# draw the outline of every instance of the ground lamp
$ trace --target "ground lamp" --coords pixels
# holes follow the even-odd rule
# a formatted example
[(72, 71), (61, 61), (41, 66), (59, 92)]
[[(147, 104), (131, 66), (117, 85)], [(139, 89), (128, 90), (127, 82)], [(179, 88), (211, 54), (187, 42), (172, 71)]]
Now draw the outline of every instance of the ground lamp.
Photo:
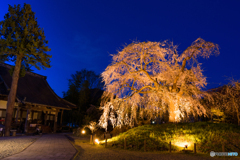
[(183, 147), (185, 149), (190, 146), (192, 145), (188, 142), (184, 141), (178, 141), (173, 144), (180, 147)]
[(98, 145), (100, 143), (98, 139), (95, 139), (95, 141)]
[(183, 147), (183, 150), (181, 151), (186, 152), (192, 152), (192, 150), (187, 149), (190, 145), (191, 147), (191, 143), (183, 141), (181, 142), (179, 142), (175, 143), (176, 146)]

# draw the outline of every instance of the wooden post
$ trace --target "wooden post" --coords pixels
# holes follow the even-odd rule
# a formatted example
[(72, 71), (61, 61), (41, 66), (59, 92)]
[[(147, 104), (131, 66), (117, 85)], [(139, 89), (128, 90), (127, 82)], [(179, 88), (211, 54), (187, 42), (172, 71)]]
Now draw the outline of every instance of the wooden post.
[(196, 143), (194, 143), (194, 154), (196, 154)]
[(21, 108), (20, 113), (20, 125), (22, 122), (22, 118), (23, 110)]
[(140, 143), (138, 139), (137, 141), (137, 150), (139, 147), (139, 143)]
[(223, 142), (222, 145), (222, 152), (225, 152), (225, 147)]
[(96, 134), (94, 134), (93, 137), (93, 145), (95, 145)]
[(57, 122), (58, 114), (58, 110), (56, 110), (54, 120), (54, 133), (56, 133), (57, 129)]
[(92, 144), (92, 139), (93, 139), (92, 135), (90, 135), (90, 144)]
[(33, 119), (34, 111), (29, 112), (31, 113), (31, 123), (33, 123)]
[(144, 140), (144, 152), (146, 152), (146, 140)]
[(170, 140), (169, 147), (169, 151), (171, 154), (171, 142)]
[(16, 136), (16, 130), (15, 130), (13, 131), (12, 132), (12, 136)]
[(63, 112), (63, 108), (61, 112), (61, 117), (60, 124), (62, 127), (62, 122)]
[(95, 141), (97, 137), (95, 133), (94, 136), (94, 144), (96, 144), (96, 141)]
[(30, 111), (29, 110), (28, 108), (27, 111), (25, 123), (25, 133), (27, 133), (28, 129), (28, 116)]
[(19, 109), (19, 105), (18, 103), (17, 110), (16, 119), (15, 120), (17, 125), (18, 119)]
[(105, 149), (107, 146), (107, 138), (105, 138)]
[(124, 149), (126, 149), (126, 138), (124, 138)]
[(47, 123), (47, 117), (48, 111), (45, 111), (44, 120), (44, 124), (46, 127)]

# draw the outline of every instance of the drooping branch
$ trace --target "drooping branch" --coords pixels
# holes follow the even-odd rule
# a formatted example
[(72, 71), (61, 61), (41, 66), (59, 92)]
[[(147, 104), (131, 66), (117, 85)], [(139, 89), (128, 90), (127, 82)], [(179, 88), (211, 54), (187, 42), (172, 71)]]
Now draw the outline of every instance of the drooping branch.
[(146, 75), (149, 79), (150, 80), (154, 83), (156, 87), (159, 87), (159, 85), (157, 81), (152, 78), (146, 70), (141, 69), (137, 71), (130, 71), (129, 66), (126, 62), (122, 61), (120, 62), (119, 63), (119, 64), (122, 63), (126, 66), (129, 73), (134, 76), (134, 74), (141, 73), (142, 72), (146, 74)]
[(192, 58), (194, 54), (195, 50), (194, 52), (191, 52), (193, 53), (189, 56), (185, 58), (184, 58), (181, 69), (179, 73), (176, 77), (173, 83), (173, 90), (171, 91), (175, 92), (177, 88), (177, 83), (181, 74), (183, 74), (184, 71), (186, 67), (186, 62)]
[[(106, 91), (112, 94), (118, 94), (115, 99), (111, 99), (110, 102), (104, 103), (104, 114), (101, 120), (105, 120), (101, 124), (106, 124), (108, 117), (110, 117), (110, 112), (113, 111), (118, 115), (116, 124), (121, 126), (123, 124), (132, 124), (136, 118), (136, 111), (141, 107), (141, 116), (143, 111), (146, 116), (153, 118), (153, 115), (159, 115), (160, 110), (165, 112), (167, 111), (172, 115), (174, 115), (171, 121), (179, 121), (183, 111), (188, 112), (186, 113), (194, 112), (194, 114), (206, 114), (206, 111), (201, 103), (199, 102), (202, 96), (201, 87), (206, 85), (206, 79), (203, 75), (200, 66), (197, 61), (192, 62), (191, 59), (195, 60), (198, 56), (207, 57), (211, 54), (214, 44), (205, 41), (201, 39), (197, 39), (192, 45), (185, 50), (180, 57), (177, 53), (177, 46), (175, 46), (171, 43), (163, 42), (151, 42), (133, 43), (127, 46), (117, 54), (113, 56), (113, 65), (108, 66), (106, 70), (102, 73), (103, 79), (105, 83)], [(191, 70), (186, 70), (186, 66), (189, 61), (193, 64), (197, 64), (197, 66), (192, 66)], [(176, 89), (179, 87), (178, 93), (171, 91)]]

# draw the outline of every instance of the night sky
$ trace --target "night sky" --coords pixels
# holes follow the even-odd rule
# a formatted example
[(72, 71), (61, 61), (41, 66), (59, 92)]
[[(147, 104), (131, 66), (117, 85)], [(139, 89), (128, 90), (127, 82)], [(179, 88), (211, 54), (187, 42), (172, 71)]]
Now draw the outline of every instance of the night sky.
[(200, 59), (208, 83), (207, 89), (213, 88), (228, 83), (231, 78), (240, 80), (240, 53), (239, 49), (240, 45), (240, 0), (234, 0), (229, 1), (223, 0), (191, 0), (187, 1), (181, 0), (100, 0), (24, 0), (0, 0), (0, 21), (4, 20), (4, 16), (8, 11), (8, 5), (21, 4), (22, 7), (24, 3), (31, 5), (37, 19), (38, 23), (44, 30), (46, 38), (49, 42), (50, 54), (52, 55), (51, 62), (52, 67), (45, 70), (38, 70), (33, 67), (35, 73), (47, 76), (47, 81), (55, 92), (61, 97), (63, 96), (62, 92), (68, 90), (68, 81), (75, 72), (85, 68), (88, 70), (92, 70), (99, 74), (111, 63), (111, 58), (110, 54), (115, 54), (125, 43), (130, 44), (132, 40), (145, 41), (158, 41), (169, 40), (174, 42), (174, 44), (179, 45), (178, 52), (180, 53), (186, 49), (195, 40), (200, 37), (207, 41), (211, 41), (220, 45), (220, 55), (216, 57), (212, 56), (209, 60)]

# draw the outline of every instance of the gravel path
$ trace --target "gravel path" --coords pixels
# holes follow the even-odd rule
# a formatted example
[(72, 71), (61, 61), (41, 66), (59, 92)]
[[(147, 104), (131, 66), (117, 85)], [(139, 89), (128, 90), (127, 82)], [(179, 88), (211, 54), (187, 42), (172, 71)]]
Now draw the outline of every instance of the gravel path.
[(40, 137), (41, 136), (18, 136), (14, 137), (0, 137), (0, 159), (1, 159), (20, 152), (26, 148), (27, 147), (34, 142), (36, 142), (34, 141)]
[[(79, 152), (78, 156), (75, 158), (78, 160), (214, 160), (218, 159), (219, 160), (219, 156), (218, 158), (214, 157), (214, 158), (207, 155), (203, 155), (199, 154), (195, 155), (191, 154), (177, 153), (149, 152), (131, 151), (121, 149), (105, 148), (103, 147), (105, 146), (97, 145), (93, 145), (89, 144), (88, 139), (71, 136), (70, 140), (75, 141), (75, 142), (77, 149), (78, 147)], [(224, 159), (222, 156), (220, 159)]]
[(50, 134), (44, 134), (32, 144), (23, 151), (21, 152), (8, 157), (4, 158), (4, 160), (68, 160), (72, 159), (77, 152), (77, 151), (67, 138), (64, 133), (54, 133)]

